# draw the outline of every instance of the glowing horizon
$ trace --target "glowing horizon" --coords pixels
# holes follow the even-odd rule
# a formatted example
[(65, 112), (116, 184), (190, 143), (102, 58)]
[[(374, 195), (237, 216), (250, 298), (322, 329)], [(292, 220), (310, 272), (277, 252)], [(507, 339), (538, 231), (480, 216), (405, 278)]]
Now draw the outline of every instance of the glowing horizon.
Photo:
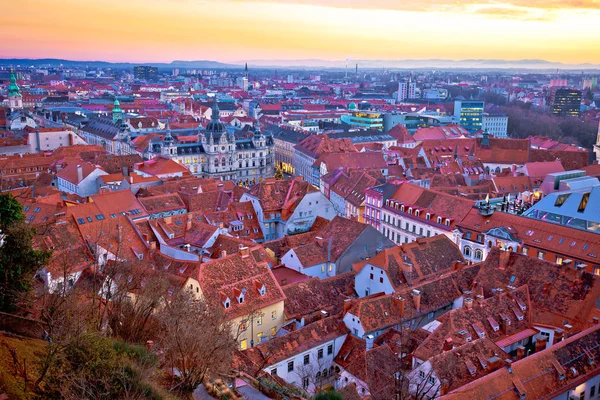
[(594, 28), (600, 18), (600, 0), (529, 0), (526, 7), (516, 0), (404, 0), (373, 0), (369, 2), (354, 0), (170, 0), (129, 0), (125, 2), (117, 0), (23, 0), (6, 5), (3, 10), (5, 22), (0, 27), (0, 33), (4, 39), (0, 47), (0, 58), (60, 58), (74, 60), (125, 62), (170, 62), (174, 60), (211, 60), (225, 62), (239, 62), (243, 60), (287, 60), (318, 59), (331, 61), (349, 59), (382, 60), (461, 59), (502, 59), (506, 60), (537, 59), (570, 64), (585, 63), (600, 64), (600, 31)]

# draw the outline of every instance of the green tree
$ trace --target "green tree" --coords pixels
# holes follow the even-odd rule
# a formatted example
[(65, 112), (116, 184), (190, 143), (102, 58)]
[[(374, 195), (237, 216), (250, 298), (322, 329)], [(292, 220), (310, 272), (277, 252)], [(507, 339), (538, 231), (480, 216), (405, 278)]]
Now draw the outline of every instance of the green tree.
[(25, 224), (20, 204), (10, 195), (2, 194), (0, 198), (2, 209), (2, 215), (0, 239), (0, 311), (9, 312), (15, 311), (20, 298), (28, 293), (32, 287), (34, 274), (45, 265), (51, 253), (43, 251), (33, 250), (34, 229)]
[(25, 218), (22, 212), (22, 207), (14, 197), (14, 196), (8, 193), (0, 194), (0, 230), (4, 231), (4, 229), (14, 222), (23, 221)]
[(311, 399), (316, 400), (343, 400), (343, 396), (338, 393), (334, 391), (320, 391)]

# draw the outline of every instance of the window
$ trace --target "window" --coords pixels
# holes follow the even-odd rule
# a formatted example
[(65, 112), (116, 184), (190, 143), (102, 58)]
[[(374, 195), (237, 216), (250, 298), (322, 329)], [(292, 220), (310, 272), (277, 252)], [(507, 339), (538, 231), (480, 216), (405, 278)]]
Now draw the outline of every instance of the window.
[(271, 330), (271, 336), (275, 336), (277, 332), (277, 331), (276, 327), (272, 327)]
[(322, 265), (321, 268), (321, 272), (325, 272), (325, 265)]
[(433, 319), (434, 315), (434, 312), (430, 312), (429, 314), (428, 312), (428, 319)]
[(383, 277), (380, 277), (379, 280), (382, 285), (383, 283)]
[(243, 339), (240, 343), (240, 347), (242, 351), (243, 350), (247, 349), (247, 339)]
[(260, 326), (263, 324), (263, 316), (262, 314), (258, 316), (257, 319), (257, 325)]
[(272, 370), (271, 368), (270, 374), (273, 375), (277, 375), (277, 368), (273, 368)]
[(542, 251), (538, 251), (537, 256), (539, 259), (543, 260), (545, 255), (546, 254)]
[(322, 348), (320, 349), (318, 349), (318, 355), (317, 353), (318, 359), (322, 359), (323, 357), (323, 353), (324, 353)]
[(302, 385), (304, 389), (307, 389), (309, 385), (309, 377), (304, 377), (302, 381)]
[(420, 372), (419, 370), (419, 378), (423, 380), (425, 377), (425, 372), (421, 370)]
[(370, 280), (373, 280), (374, 278), (374, 276), (372, 272), (370, 275)]
[(247, 328), (247, 322), (248, 321), (244, 320), (240, 322), (239, 328), (241, 332), (245, 331)]
[(523, 247), (522, 250), (522, 254), (527, 255), (528, 253), (528, 249), (527, 247)]
[(294, 369), (294, 361), (289, 361), (287, 367), (288, 372), (292, 372)]
[(432, 385), (435, 383), (435, 379), (431, 376), (429, 376), (428, 378), (428, 382), (431, 386)]
[(308, 365), (310, 362), (310, 354), (306, 354), (305, 356), (304, 354), (304, 357), (303, 361), (304, 365)]
[(260, 331), (257, 335), (257, 341), (258, 343), (262, 343), (263, 333), (261, 332)]
[(329, 344), (331, 345), (328, 345), (327, 350), (327, 354), (329, 355), (333, 354), (333, 345)]
[(273, 310), (271, 314), (272, 320), (276, 320), (277, 318), (277, 311), (275, 310), (274, 312)]
[(559, 256), (557, 256), (556, 259), (556, 264), (561, 265), (562, 265), (563, 261), (563, 257)]

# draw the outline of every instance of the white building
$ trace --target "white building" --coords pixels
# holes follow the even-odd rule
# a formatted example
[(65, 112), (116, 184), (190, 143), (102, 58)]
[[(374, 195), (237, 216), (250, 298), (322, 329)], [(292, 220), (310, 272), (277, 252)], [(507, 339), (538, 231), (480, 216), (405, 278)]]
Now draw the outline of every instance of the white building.
[(58, 172), (56, 176), (57, 190), (78, 195), (82, 197), (86, 197), (97, 193), (99, 188), (98, 177), (109, 174), (102, 169), (89, 163), (84, 163), (80, 164), (70, 164)]
[(416, 96), (416, 83), (408, 82), (399, 82), (398, 87), (397, 98), (397, 102), (401, 102), (407, 99), (414, 99)]
[(272, 375), (276, 375), (288, 383), (303, 389), (312, 394), (317, 387), (323, 387), (334, 382), (334, 359), (338, 354), (348, 334), (348, 329), (335, 318), (325, 318), (286, 335), (274, 338), (267, 342), (245, 351), (243, 354), (256, 365), (260, 365), (262, 370)]
[(501, 114), (496, 114), (484, 113), (482, 124), (482, 130), (486, 131), (495, 138), (507, 138), (508, 116)]

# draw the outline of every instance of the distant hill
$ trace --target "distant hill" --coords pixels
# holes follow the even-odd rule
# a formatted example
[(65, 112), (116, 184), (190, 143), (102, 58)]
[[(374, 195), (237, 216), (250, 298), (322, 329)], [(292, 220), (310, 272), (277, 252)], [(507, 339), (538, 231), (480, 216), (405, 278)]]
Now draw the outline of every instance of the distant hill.
[(157, 63), (153, 62), (143, 63), (134, 63), (126, 62), (122, 63), (90, 60), (91, 61), (84, 61), (60, 59), (49, 58), (39, 59), (21, 59), (12, 58), (8, 59), (0, 59), (0, 64), (5, 66), (10, 65), (33, 66), (39, 67), (42, 66), (57, 66), (61, 65), (71, 67), (113, 68), (126, 69), (130, 69), (137, 65), (145, 65), (154, 66), (167, 69), (176, 68), (202, 68), (216, 69), (239, 68), (244, 65), (227, 64), (215, 61), (207, 60), (188, 61), (176, 60), (169, 63)]
[[(454, 60), (435, 59), (413, 60), (347, 60), (294, 59), (296, 60), (251, 60), (247, 62), (250, 67), (259, 68), (274, 68), (291, 69), (295, 68), (308, 69), (322, 68), (329, 69), (343, 69), (347, 66), (350, 71), (354, 70), (356, 63), (361, 70), (386, 68), (393, 69), (460, 69), (485, 70), (506, 69), (523, 70), (521, 69), (551, 71), (556, 69), (567, 70), (600, 71), (600, 64), (568, 64), (534, 59), (526, 60), (476, 59)], [(242, 69), (247, 61), (238, 61), (230, 63), (226, 63), (210, 60), (176, 60), (169, 63), (160, 63), (150, 62), (144, 63), (93, 61), (82, 61), (50, 58), (40, 59), (22, 59), (11, 58), (7, 59), (0, 59), (0, 66), (14, 65), (27, 66), (57, 66), (105, 68), (130, 69), (137, 65), (149, 65), (164, 69), (180, 68), (191, 69)]]

